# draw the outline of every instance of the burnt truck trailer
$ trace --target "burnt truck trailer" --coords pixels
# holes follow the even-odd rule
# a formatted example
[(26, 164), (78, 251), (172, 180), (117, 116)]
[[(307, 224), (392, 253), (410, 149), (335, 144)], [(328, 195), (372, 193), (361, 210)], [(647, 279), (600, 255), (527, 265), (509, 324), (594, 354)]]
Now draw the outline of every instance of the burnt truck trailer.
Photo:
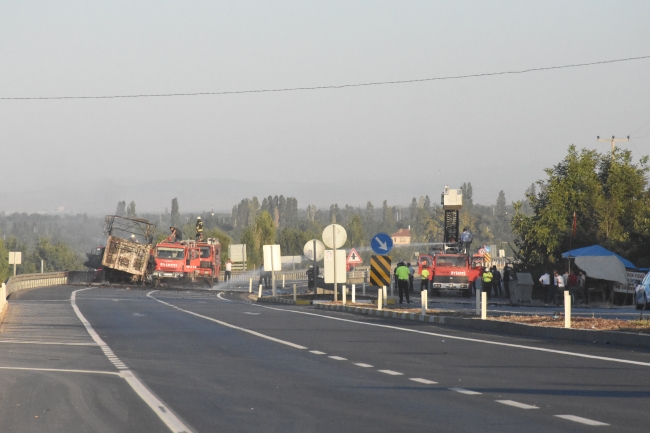
[(150, 264), (150, 255), (156, 226), (147, 220), (143, 219), (125, 217), (114, 215), (109, 215), (105, 217), (104, 232), (108, 237), (102, 260), (105, 279), (112, 283), (117, 282), (143, 282), (147, 273), (147, 269)]

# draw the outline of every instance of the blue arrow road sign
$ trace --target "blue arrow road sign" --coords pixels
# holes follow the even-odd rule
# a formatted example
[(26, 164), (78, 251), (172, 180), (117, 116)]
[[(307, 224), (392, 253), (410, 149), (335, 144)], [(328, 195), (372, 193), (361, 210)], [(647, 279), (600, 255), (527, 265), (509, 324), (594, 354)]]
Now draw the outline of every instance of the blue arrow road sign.
[(379, 255), (384, 255), (389, 253), (393, 247), (393, 240), (388, 234), (384, 233), (378, 233), (372, 236), (371, 243), (371, 247), (374, 252)]

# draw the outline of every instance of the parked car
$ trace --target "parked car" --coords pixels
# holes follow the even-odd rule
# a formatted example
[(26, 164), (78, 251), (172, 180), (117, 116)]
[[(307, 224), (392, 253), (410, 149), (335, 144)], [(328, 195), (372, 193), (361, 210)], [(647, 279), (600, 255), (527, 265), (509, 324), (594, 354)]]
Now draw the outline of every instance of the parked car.
[(636, 308), (639, 310), (646, 309), (650, 309), (650, 271), (644, 278), (641, 283), (641, 284), (637, 286), (635, 291), (636, 297)]

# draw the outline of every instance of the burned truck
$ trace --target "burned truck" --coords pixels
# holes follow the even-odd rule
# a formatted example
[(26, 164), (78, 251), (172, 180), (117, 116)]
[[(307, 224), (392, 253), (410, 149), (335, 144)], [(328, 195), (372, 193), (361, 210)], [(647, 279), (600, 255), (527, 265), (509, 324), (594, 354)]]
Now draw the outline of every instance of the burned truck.
[(111, 283), (124, 282), (144, 282), (150, 262), (151, 252), (156, 225), (144, 219), (131, 218), (114, 215), (106, 215), (103, 233), (108, 236), (102, 260), (102, 264), (104, 271), (104, 278)]

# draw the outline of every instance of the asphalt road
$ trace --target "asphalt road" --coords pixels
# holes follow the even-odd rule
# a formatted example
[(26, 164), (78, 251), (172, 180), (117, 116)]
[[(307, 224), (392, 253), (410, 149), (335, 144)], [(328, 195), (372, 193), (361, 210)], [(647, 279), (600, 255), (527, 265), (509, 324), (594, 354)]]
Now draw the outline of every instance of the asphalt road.
[(331, 431), (554, 432), (606, 430), (647, 433), (650, 415), (650, 353), (606, 346), (521, 338), (469, 332), (415, 322), (391, 321), (285, 305), (259, 305), (246, 302), (242, 293), (199, 293), (99, 288), (78, 291), (80, 287), (61, 287), (25, 291), (11, 300), (10, 310), (0, 329), (0, 431), (16, 432), (269, 431)]

